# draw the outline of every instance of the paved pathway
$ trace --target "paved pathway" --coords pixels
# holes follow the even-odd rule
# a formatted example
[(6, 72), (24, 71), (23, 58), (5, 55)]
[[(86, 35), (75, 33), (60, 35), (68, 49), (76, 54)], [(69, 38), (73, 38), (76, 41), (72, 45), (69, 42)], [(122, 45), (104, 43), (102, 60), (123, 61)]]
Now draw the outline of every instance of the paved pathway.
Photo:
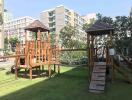
[(13, 67), (14, 63), (14, 59), (10, 59), (4, 62), (0, 62), (0, 69), (10, 69), (12, 65)]

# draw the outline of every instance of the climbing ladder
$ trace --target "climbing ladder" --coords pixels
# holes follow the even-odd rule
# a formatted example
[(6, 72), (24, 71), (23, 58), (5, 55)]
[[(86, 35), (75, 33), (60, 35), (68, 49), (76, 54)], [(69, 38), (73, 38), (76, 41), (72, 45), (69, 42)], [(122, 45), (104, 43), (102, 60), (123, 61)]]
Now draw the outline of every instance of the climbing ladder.
[(94, 65), (92, 74), (90, 83), (89, 87), (89, 91), (92, 92), (99, 93), (104, 91), (105, 87), (105, 80), (106, 76), (105, 78), (106, 74), (106, 63), (104, 62), (95, 62)]

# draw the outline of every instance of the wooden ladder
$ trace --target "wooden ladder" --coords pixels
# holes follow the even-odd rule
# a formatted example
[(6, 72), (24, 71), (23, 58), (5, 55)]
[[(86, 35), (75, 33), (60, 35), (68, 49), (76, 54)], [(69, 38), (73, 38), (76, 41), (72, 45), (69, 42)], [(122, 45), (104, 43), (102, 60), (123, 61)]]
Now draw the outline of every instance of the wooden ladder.
[(98, 62), (94, 63), (93, 71), (91, 77), (91, 79), (89, 87), (89, 91), (92, 92), (96, 93), (100, 93), (104, 92), (105, 88), (105, 82), (106, 76), (105, 78), (106, 74), (106, 63), (102, 62)]

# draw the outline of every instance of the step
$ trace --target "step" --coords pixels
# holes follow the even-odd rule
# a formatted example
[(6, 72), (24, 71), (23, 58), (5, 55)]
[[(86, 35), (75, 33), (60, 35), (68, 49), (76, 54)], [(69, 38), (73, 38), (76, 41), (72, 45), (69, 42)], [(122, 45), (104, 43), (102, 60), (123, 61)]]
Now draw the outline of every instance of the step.
[(96, 73), (105, 73), (106, 71), (106, 69), (93, 69), (93, 72)]
[(106, 62), (94, 62), (94, 65), (99, 65), (100, 66), (101, 65), (106, 66)]
[(92, 73), (91, 80), (105, 80), (105, 75), (101, 76), (95, 73), (93, 75)]
[(93, 69), (94, 70), (106, 69), (106, 66), (94, 66)]
[(97, 80), (95, 83), (95, 81), (91, 81), (90, 84), (89, 89), (92, 90), (97, 90), (104, 91), (105, 87), (105, 82), (98, 82), (97, 84)]
[(101, 85), (99, 86), (105, 85), (105, 80), (103, 81), (91, 81), (90, 84), (94, 84)]
[(90, 89), (89, 92), (96, 93), (104, 93), (104, 91), (98, 90), (94, 90)]
[(105, 76), (107, 74), (105, 73), (101, 73), (103, 72), (99, 73), (94, 72), (91, 74), (97, 74), (99, 76)]

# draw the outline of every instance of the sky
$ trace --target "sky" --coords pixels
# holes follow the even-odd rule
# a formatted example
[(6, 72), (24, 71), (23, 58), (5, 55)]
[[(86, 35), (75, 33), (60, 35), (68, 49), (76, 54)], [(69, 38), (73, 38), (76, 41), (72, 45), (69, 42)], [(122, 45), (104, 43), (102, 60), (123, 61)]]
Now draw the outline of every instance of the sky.
[(112, 17), (117, 16), (124, 16), (122, 15), (128, 16), (131, 8), (132, 6), (132, 0), (4, 0), (4, 3), (5, 9), (9, 10), (13, 15), (15, 18), (25, 16), (30, 16), (35, 18), (39, 18), (41, 12), (45, 10), (53, 8), (60, 5), (63, 5), (69, 8), (74, 10), (75, 11), (79, 14), (82, 15), (86, 15), (90, 13), (100, 13), (104, 15), (104, 16), (108, 16)]

